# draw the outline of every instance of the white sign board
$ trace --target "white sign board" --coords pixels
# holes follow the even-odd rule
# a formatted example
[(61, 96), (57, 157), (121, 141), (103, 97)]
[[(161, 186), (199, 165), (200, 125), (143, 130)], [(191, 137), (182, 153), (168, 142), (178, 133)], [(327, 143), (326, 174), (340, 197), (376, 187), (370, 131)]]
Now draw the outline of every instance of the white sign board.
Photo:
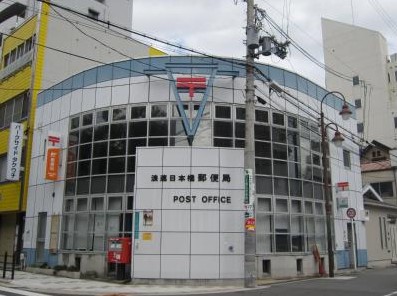
[(7, 166), (7, 170), (6, 179), (12, 181), (18, 181), (20, 176), (20, 167), (22, 151), (23, 141), (23, 125), (19, 123), (12, 122), (10, 127), (10, 131), (8, 147)]

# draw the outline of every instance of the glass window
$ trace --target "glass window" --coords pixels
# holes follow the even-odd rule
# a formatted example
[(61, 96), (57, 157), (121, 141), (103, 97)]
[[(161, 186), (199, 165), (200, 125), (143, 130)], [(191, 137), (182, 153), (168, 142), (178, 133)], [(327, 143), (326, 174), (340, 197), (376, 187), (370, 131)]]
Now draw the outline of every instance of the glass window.
[(131, 119), (137, 119), (146, 118), (146, 106), (139, 106), (135, 107), (131, 107)]
[(167, 105), (152, 105), (151, 108), (151, 117), (154, 118), (162, 118), (167, 117)]
[(291, 200), (291, 213), (302, 213), (302, 204), (300, 200)]
[(288, 116), (288, 127), (292, 128), (296, 128), (298, 127), (298, 123), (297, 118), (290, 116)]
[(306, 201), (305, 204), (305, 213), (308, 214), (313, 214), (313, 206), (312, 202), (310, 202)]
[(131, 155), (135, 155), (136, 153), (136, 147), (145, 147), (147, 145), (146, 140), (147, 142), (146, 138), (143, 138), (139, 139), (133, 139), (129, 140), (128, 145), (128, 154)]
[(79, 151), (79, 160), (86, 159), (87, 159), (91, 158), (92, 144), (90, 143), (91, 144), (81, 145), (80, 144)]
[(255, 110), (255, 119), (257, 122), (268, 123), (268, 111), (260, 110)]
[(102, 211), (104, 208), (104, 198), (102, 197), (93, 197), (91, 201), (91, 211)]
[(110, 141), (109, 144), (109, 154), (110, 156), (125, 155), (126, 153), (126, 140), (117, 140), (113, 141)]
[(359, 83), (359, 76), (357, 75), (358, 76), (353, 76), (353, 86), (360, 84)]
[(295, 180), (291, 179), (289, 180), (290, 186), (290, 196), (302, 197), (302, 182), (299, 180)]
[(96, 176), (91, 178), (91, 194), (105, 193), (106, 185), (106, 176)]
[(299, 148), (294, 146), (288, 146), (288, 160), (296, 162), (299, 162), (300, 160)]
[(236, 107), (236, 119), (239, 120), (245, 120), (245, 108)]
[(135, 172), (135, 157), (128, 157), (127, 162), (127, 172)]
[(258, 201), (257, 205), (258, 207), (258, 211), (262, 211), (271, 212), (271, 199), (269, 198), (262, 198), (258, 197), (257, 201)]
[(272, 173), (272, 169), (271, 160), (266, 159), (262, 159), (256, 158), (255, 161), (255, 170), (256, 174), (260, 174), (271, 175)]
[(109, 196), (108, 199), (108, 210), (122, 210), (122, 196)]
[(23, 103), (22, 114), (22, 118), (26, 118), (28, 116), (29, 110), (29, 97), (28, 93), (25, 93), (24, 96)]
[(303, 196), (306, 198), (313, 198), (313, 187), (311, 182), (304, 181), (303, 184)]
[(170, 136), (185, 136), (185, 132), (182, 120), (170, 120)]
[(318, 215), (323, 215), (324, 213), (324, 208), (322, 203), (315, 203), (315, 214)]
[(78, 162), (78, 176), (85, 176), (90, 174), (90, 170), (91, 166), (90, 167), (91, 161), (89, 160), (87, 161), (82, 161)]
[(255, 141), (255, 156), (261, 157), (265, 157), (270, 158), (271, 156), (271, 144), (267, 142), (263, 142)]
[(5, 103), (6, 112), (5, 110), (5, 117), (4, 126), (9, 126), (12, 121), (13, 112), (14, 100), (10, 100)]
[(89, 184), (90, 182), (90, 178), (81, 178), (77, 179), (77, 194), (88, 194), (89, 192), (89, 188), (90, 188)]
[(74, 199), (67, 199), (65, 200), (65, 204), (64, 206), (65, 212), (73, 212), (74, 210)]
[(109, 162), (108, 171), (110, 173), (120, 173), (125, 172), (125, 158), (123, 157), (118, 157), (116, 158), (109, 158)]
[(288, 197), (289, 192), (288, 183), (288, 179), (280, 178), (274, 178), (274, 194), (277, 195), (287, 195)]
[(288, 163), (283, 161), (281, 161), (273, 160), (274, 171), (274, 175), (279, 176), (283, 176), (287, 177), (288, 175)]
[(80, 119), (79, 117), (75, 117), (71, 119), (71, 121), (70, 128), (73, 129), (77, 128), (79, 127), (79, 123)]
[(97, 124), (104, 123), (108, 122), (109, 112), (108, 110), (103, 110), (101, 111), (97, 111), (96, 114), (96, 122)]
[(343, 151), (343, 162), (345, 167), (347, 168), (351, 168), (351, 164), (350, 151), (349, 151), (345, 149)]
[(268, 126), (260, 125), (256, 124), (255, 123), (254, 128), (255, 139), (262, 140), (270, 140), (270, 127)]
[(76, 180), (74, 179), (69, 179), (71, 180), (66, 180), (65, 185), (65, 195), (68, 196), (75, 195)]
[(218, 138), (214, 138), (214, 146), (217, 147), (233, 147), (233, 141), (230, 139)]
[(272, 117), (273, 115), (273, 124), (282, 125), (284, 125), (284, 114), (278, 113), (273, 112)]
[(126, 118), (126, 108), (115, 108), (117, 109), (113, 109), (113, 113), (112, 120), (114, 121), (125, 120)]
[(110, 193), (124, 192), (125, 175), (111, 175), (109, 176), (108, 177), (108, 183), (107, 192)]
[(288, 130), (288, 144), (295, 145), (295, 146), (299, 146), (299, 136), (298, 132), (296, 132)]
[(72, 162), (67, 164), (66, 178), (72, 178), (76, 177), (77, 165), (77, 163), (76, 162)]
[(103, 158), (101, 159), (94, 159), (92, 162), (92, 173), (93, 175), (102, 174), (106, 174), (107, 168), (107, 158)]
[(289, 177), (294, 178), (301, 178), (301, 167), (299, 163), (292, 162), (288, 162), (289, 172)]
[(87, 211), (88, 207), (88, 199), (86, 198), (81, 198), (77, 199), (77, 207), (76, 211), (80, 212), (81, 211)]
[(278, 128), (273, 127), (272, 130), (272, 137), (274, 142), (286, 143), (286, 131), (284, 129)]
[(109, 137), (109, 126), (107, 125), (101, 125), (99, 126), (95, 126), (94, 129), (94, 141), (96, 141), (107, 140)]
[(238, 138), (243, 138), (244, 140), (245, 136), (245, 124), (240, 122), (236, 122), (235, 125), (235, 137)]
[(288, 200), (286, 199), (276, 199), (276, 212), (281, 213), (288, 213)]
[(277, 144), (273, 144), (273, 158), (287, 160), (287, 146), (285, 145)]
[(79, 130), (72, 132), (69, 133), (69, 146), (73, 146), (79, 144)]
[(356, 99), (355, 101), (355, 105), (356, 109), (358, 109), (362, 107), (361, 100), (362, 99)]
[(168, 138), (150, 138), (149, 141), (148, 146), (168, 146)]
[(127, 132), (127, 125), (124, 123), (119, 123), (117, 124), (111, 124), (110, 135), (110, 137), (111, 139), (126, 138)]
[(150, 121), (149, 124), (149, 136), (168, 136), (168, 121), (166, 120), (157, 120), (155, 121)]
[(134, 202), (133, 196), (127, 196), (127, 205), (126, 209), (129, 210), (133, 210), (133, 200)]
[(102, 157), (107, 156), (108, 146), (108, 142), (98, 142), (93, 144), (93, 156), (94, 158), (98, 157)]
[(92, 139), (93, 131), (92, 127), (88, 127), (90, 128), (81, 129), (80, 134), (80, 143), (85, 143), (92, 142)]
[(256, 176), (256, 184), (255, 182), (256, 193), (261, 194), (273, 194), (273, 190), (272, 177)]
[(232, 122), (218, 121), (214, 121), (214, 137), (233, 137), (233, 129)]
[(146, 137), (147, 135), (147, 121), (138, 121), (136, 122), (130, 122), (129, 125), (129, 137)]
[(357, 132), (359, 133), (363, 133), (364, 131), (364, 127), (363, 123), (357, 123)]
[(229, 106), (215, 106), (215, 117), (218, 118), (223, 118), (227, 119), (231, 118), (231, 107)]
[(1, 129), (4, 125), (5, 113), (5, 105), (1, 105), (3, 106), (0, 106), (0, 127)]
[(93, 114), (91, 113), (87, 114), (84, 114), (82, 118), (82, 125), (85, 126), (92, 125), (93, 121)]
[(21, 120), (22, 116), (23, 98), (23, 96), (20, 96), (15, 99), (14, 98), (13, 122), (19, 122)]
[(133, 192), (134, 190), (135, 175), (133, 174), (128, 174), (127, 177), (127, 186), (126, 191), (129, 192)]

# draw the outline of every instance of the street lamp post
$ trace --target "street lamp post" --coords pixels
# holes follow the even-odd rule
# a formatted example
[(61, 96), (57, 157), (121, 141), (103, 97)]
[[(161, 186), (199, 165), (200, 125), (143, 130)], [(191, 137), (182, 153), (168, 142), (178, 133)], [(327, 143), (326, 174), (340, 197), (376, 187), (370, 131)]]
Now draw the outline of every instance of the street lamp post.
[(352, 113), (347, 105), (346, 100), (342, 93), (336, 91), (332, 91), (325, 94), (321, 101), (320, 109), (321, 141), (322, 152), (323, 174), (323, 186), (325, 198), (326, 217), (327, 237), (327, 242), (329, 273), (329, 277), (334, 277), (334, 266), (335, 268), (334, 257), (333, 243), (332, 232), (332, 206), (331, 199), (329, 171), (329, 163), (327, 157), (328, 152), (327, 139), (327, 129), (329, 125), (334, 124), (336, 128), (336, 132), (332, 141), (336, 146), (340, 147), (344, 140), (335, 123), (329, 123), (325, 125), (324, 119), (323, 107), (323, 103), (327, 96), (331, 94), (338, 94), (342, 98), (344, 103), (342, 109), (339, 114), (342, 116), (343, 120), (349, 119)]

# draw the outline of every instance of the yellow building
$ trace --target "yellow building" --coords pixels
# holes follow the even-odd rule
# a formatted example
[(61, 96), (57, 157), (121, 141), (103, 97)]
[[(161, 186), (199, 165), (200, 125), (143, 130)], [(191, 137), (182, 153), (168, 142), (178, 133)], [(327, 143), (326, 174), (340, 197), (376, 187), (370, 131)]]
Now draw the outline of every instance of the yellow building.
[[(0, 8), (0, 29), (3, 34), (1, 46), (0, 93), (0, 258), (5, 252), (22, 251), (23, 239), (29, 239), (30, 233), (24, 233), (24, 221), (35, 217), (26, 212), (29, 183), (30, 162), (33, 143), (32, 133), (35, 120), (36, 99), (39, 92), (83, 70), (105, 63), (131, 58), (162, 54), (163, 53), (147, 45), (129, 38), (116, 31), (112, 31), (96, 22), (74, 13), (52, 5), (31, 0), (13, 1), (4, 8)], [(130, 27), (132, 22), (132, 0), (124, 1), (109, 0), (106, 4), (95, 0), (88, 0), (83, 3), (79, 1), (70, 1), (67, 5), (72, 9), (97, 18)], [(10, 181), (6, 179), (9, 131), (11, 122), (20, 122), (24, 124), (25, 137), (22, 156), (20, 181)], [(61, 3), (65, 1), (52, 0), (51, 3)], [(45, 229), (36, 229), (36, 231), (45, 231)], [(38, 146), (46, 143), (37, 143)], [(51, 217), (46, 218), (51, 222)]]

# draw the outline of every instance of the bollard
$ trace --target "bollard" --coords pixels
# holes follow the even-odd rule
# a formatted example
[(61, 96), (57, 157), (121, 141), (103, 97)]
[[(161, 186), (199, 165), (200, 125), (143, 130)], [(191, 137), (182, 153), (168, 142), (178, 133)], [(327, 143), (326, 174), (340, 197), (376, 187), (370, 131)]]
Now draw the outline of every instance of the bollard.
[(6, 276), (7, 260), (7, 256), (8, 256), (7, 252), (5, 252), (3, 266), (3, 278), (7, 277)]
[(16, 255), (15, 257), (16, 253), (17, 252), (13, 252), (12, 261), (11, 277), (12, 281), (14, 279), (15, 267)]

